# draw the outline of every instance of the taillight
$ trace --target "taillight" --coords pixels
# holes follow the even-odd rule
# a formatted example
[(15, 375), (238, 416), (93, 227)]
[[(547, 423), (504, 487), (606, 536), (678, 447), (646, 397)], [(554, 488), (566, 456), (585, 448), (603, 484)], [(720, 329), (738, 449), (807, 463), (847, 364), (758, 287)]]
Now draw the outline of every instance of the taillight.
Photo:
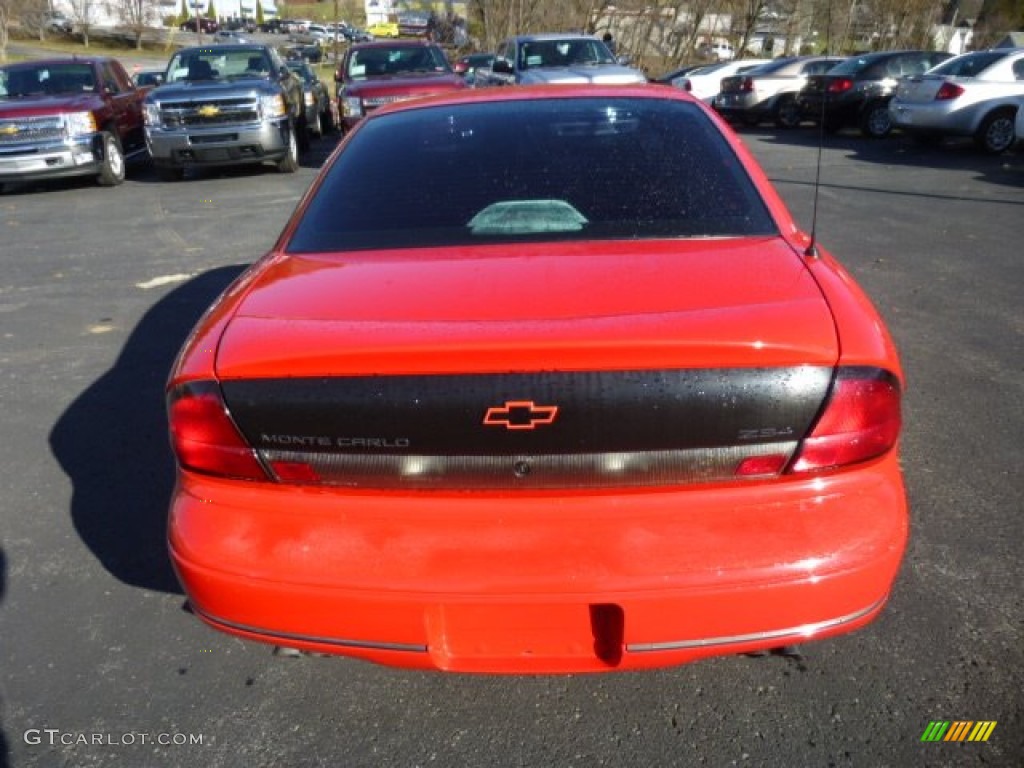
[(217, 384), (211, 381), (197, 381), (178, 386), (168, 396), (168, 416), (172, 447), (179, 463), (183, 468), (211, 475), (254, 480), (268, 480), (268, 476), (257, 459), (255, 453), (238, 431), (228, 413)]
[(830, 80), (827, 87), (827, 91), (830, 93), (836, 94), (845, 92), (853, 88), (854, 81), (850, 78), (844, 77), (838, 77)]
[(887, 452), (896, 444), (901, 427), (901, 394), (898, 381), (890, 373), (878, 369), (853, 367), (842, 369), (838, 373), (825, 407), (810, 435), (803, 440), (797, 451), (789, 472), (800, 473), (830, 469), (869, 460)]
[(683, 86), (682, 86), (685, 91), (690, 92), (692, 91), (692, 85), (691, 81), (688, 79), (683, 81)]
[(937, 92), (934, 100), (950, 100), (958, 98), (964, 92), (964, 88), (952, 82), (944, 82)]
[(741, 92), (753, 92), (753, 82), (752, 78), (744, 76), (740, 79), (738, 89)]

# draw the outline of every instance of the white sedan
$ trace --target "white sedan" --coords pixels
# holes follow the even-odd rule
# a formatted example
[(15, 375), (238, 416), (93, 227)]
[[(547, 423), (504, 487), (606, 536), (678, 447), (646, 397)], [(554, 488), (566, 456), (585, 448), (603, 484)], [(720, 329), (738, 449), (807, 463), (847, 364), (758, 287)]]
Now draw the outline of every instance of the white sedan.
[(720, 91), (721, 82), (722, 78), (742, 73), (748, 70), (770, 61), (769, 59), (742, 59), (744, 60), (723, 61), (694, 70), (679, 78), (672, 81), (672, 85), (687, 91), (694, 96), (707, 104), (711, 104)]

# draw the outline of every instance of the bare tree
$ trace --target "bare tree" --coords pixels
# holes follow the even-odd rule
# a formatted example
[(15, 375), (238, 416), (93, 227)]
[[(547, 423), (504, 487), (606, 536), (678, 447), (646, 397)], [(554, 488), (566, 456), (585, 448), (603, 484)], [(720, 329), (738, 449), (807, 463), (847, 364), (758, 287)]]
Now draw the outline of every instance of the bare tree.
[(535, 32), (564, 31), (572, 28), (577, 17), (570, 4), (552, 3), (547, 0), (469, 0), (467, 11), (472, 28), (479, 31), (482, 48), (492, 51), (504, 39), (515, 34), (527, 34)]
[(46, 25), (49, 6), (47, 0), (0, 0), (0, 7), (4, 8), (0, 12), (4, 19), (4, 30), (2, 34), (7, 37), (10, 23), (16, 19), (22, 31), (35, 36), (42, 42), (46, 39)]
[(692, 60), (696, 55), (696, 51), (700, 37), (705, 31), (706, 20), (712, 17), (720, 5), (718, 0), (692, 0), (688, 2), (676, 3), (675, 21), (670, 38), (672, 45), (672, 64), (679, 64)]
[(71, 18), (82, 37), (84, 47), (89, 48), (89, 36), (90, 30), (95, 22), (98, 4), (98, 0), (71, 0), (70, 4), (71, 8)]
[(974, 39), (971, 46), (977, 49), (983, 49), (997, 44), (1008, 32), (1016, 30), (1024, 30), (1024, 3), (1019, 0), (984, 0), (980, 9), (974, 31)]
[(735, 39), (734, 44), (738, 56), (742, 55), (747, 49), (756, 31), (758, 22), (762, 19), (767, 7), (767, 0), (731, 0), (728, 6), (732, 12), (732, 35)]
[(7, 49), (9, 38), (9, 26), (12, 14), (12, 5), (11, 0), (0, 0), (0, 63), (6, 63), (8, 58)]
[(121, 23), (134, 34), (136, 50), (142, 50), (142, 41), (144, 32), (151, 26), (158, 16), (158, 9), (154, 0), (112, 0), (110, 5)]

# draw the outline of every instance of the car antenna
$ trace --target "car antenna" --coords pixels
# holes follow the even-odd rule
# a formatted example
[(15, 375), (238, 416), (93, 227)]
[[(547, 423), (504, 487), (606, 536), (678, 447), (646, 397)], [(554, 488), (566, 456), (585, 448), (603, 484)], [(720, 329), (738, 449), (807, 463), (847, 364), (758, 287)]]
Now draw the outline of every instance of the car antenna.
[[(812, 218), (809, 243), (804, 250), (804, 255), (809, 258), (819, 258), (820, 254), (817, 246), (816, 235), (823, 148), (825, 133), (825, 105), (827, 94), (827, 83), (821, 95), (820, 111), (818, 125), (818, 140), (816, 170), (812, 210)], [(830, 1), (827, 6), (826, 31), (826, 45), (825, 50), (827, 55), (831, 55), (831, 40), (832, 4)]]

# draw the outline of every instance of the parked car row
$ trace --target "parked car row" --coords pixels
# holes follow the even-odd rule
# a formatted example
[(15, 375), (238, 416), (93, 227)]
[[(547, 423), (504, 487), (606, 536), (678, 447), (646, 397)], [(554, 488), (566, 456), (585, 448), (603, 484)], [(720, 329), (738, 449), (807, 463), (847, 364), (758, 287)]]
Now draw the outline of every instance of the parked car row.
[(309, 144), (310, 138), (333, 130), (336, 124), (328, 90), (305, 60), (285, 62), (272, 46), (257, 44), (191, 46), (175, 52), (164, 71), (140, 70), (132, 78), (118, 61), (100, 56), (27, 61), (0, 67), (0, 184), (76, 175), (93, 175), (101, 185), (117, 185), (124, 180), (127, 160), (148, 156), (162, 179), (180, 180), (188, 167), (271, 163), (284, 173), (298, 170), (299, 155)]
[(743, 72), (721, 78), (720, 92), (715, 97), (714, 108), (727, 118), (752, 127), (769, 119), (780, 127), (786, 128), (798, 125), (802, 118), (798, 94), (809, 76), (826, 72), (842, 61), (840, 57), (818, 56), (780, 58), (748, 69)]
[[(451, 64), (438, 44), (410, 38), (349, 45), (335, 72), (337, 115), (328, 90), (301, 55), (285, 61), (272, 46), (240, 43), (181, 49), (164, 72), (140, 71), (131, 79), (118, 62), (100, 57), (13, 64), (0, 69), (0, 182), (68, 175), (95, 175), (102, 185), (121, 183), (126, 158), (148, 152), (161, 176), (178, 180), (189, 166), (271, 162), (286, 173), (298, 169), (298, 155), (313, 137), (338, 128), (347, 131), (380, 105), (471, 87), (558, 83), (625, 84), (646, 82), (643, 74), (617, 60), (601, 39), (584, 35), (533, 35), (508, 38), (494, 54), (474, 54)], [(785, 129), (810, 121), (831, 132), (853, 123), (867, 136), (882, 137), (895, 127), (923, 143), (949, 136), (973, 137), (980, 148), (993, 154), (1007, 150), (1022, 138), (1024, 91), (1024, 48), (970, 52), (957, 57), (926, 51), (882, 52), (847, 58), (819, 57), (729, 61), (673, 75), (665, 81), (710, 104), (727, 119), (750, 126), (768, 120)]]
[[(820, 126), (827, 132), (835, 132), (847, 126), (856, 126), (865, 137), (881, 138), (895, 128), (921, 142), (936, 142), (947, 136), (971, 137), (984, 152), (999, 153), (1011, 148), (1019, 137), (1014, 124), (1024, 99), (1024, 48), (969, 52), (958, 56), (936, 51), (890, 51), (840, 58), (806, 56), (783, 58), (747, 68), (744, 73), (716, 79), (718, 91), (709, 98), (693, 84), (708, 76), (713, 80), (727, 68), (723, 63), (691, 71), (670, 80), (673, 85), (684, 88), (707, 100), (718, 112), (731, 121), (750, 126), (770, 119), (780, 128), (792, 128), (806, 121)], [(730, 62), (727, 66), (740, 67), (744, 62)]]

